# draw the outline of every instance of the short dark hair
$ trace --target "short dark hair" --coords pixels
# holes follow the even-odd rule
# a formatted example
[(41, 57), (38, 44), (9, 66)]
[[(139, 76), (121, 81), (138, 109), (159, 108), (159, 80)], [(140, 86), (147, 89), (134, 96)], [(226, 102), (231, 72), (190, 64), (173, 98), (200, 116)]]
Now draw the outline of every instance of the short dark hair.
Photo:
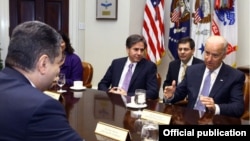
[(145, 38), (141, 35), (137, 34), (133, 34), (129, 36), (126, 41), (126, 48), (130, 48), (135, 44), (139, 42), (143, 42), (144, 46), (144, 50), (145, 49), (147, 48), (147, 44)]
[(46, 54), (49, 58), (52, 63), (54, 63), (56, 56), (57, 58), (60, 54), (60, 44), (62, 39), (59, 33), (54, 29), (50, 26), (46, 24), (39, 21), (29, 21), (22, 23), (15, 27), (12, 33), (9, 44), (7, 56), (5, 61), (5, 65), (9, 67), (16, 67), (23, 70), (27, 72), (33, 70), (35, 67), (38, 60), (42, 55)]
[(180, 44), (185, 43), (189, 43), (190, 44), (190, 48), (193, 49), (195, 48), (195, 43), (193, 39), (189, 37), (185, 37), (181, 38), (178, 42), (178, 47), (179, 45)]

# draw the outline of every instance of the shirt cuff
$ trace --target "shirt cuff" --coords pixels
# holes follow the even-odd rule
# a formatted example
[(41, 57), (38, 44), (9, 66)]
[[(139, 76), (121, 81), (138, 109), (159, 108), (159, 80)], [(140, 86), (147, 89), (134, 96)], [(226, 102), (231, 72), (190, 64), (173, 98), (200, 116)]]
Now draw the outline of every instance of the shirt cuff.
[(163, 102), (168, 104), (171, 103), (172, 99), (173, 101), (174, 96), (174, 94), (172, 97), (167, 99), (164, 95)]
[(215, 115), (219, 115), (220, 113), (220, 109), (218, 105), (219, 104), (215, 104)]

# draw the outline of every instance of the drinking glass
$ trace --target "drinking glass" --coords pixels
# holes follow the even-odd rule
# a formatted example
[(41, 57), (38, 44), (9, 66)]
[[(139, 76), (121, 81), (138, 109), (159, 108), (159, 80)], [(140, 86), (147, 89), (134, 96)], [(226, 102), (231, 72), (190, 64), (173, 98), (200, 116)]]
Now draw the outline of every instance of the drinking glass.
[(146, 90), (142, 89), (136, 89), (135, 92), (135, 103), (139, 105), (142, 105), (146, 103)]
[(143, 119), (142, 120), (140, 116), (139, 118), (135, 120), (134, 125), (134, 129), (136, 133), (140, 135), (142, 130), (144, 120)]
[(142, 128), (141, 135), (141, 137), (142, 141), (147, 141), (145, 140), (150, 141), (158, 141), (159, 135), (159, 128), (157, 123), (150, 121), (146, 121)]
[(58, 75), (58, 79), (57, 84), (60, 88), (57, 92), (62, 93), (67, 91), (62, 89), (62, 87), (65, 85), (66, 81), (65, 74), (61, 73)]

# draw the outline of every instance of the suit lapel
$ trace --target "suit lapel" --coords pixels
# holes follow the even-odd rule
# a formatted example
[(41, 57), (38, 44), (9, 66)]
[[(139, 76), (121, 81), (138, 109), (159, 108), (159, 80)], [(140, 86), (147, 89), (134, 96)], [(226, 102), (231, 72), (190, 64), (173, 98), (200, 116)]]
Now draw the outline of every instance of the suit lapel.
[(181, 62), (179, 59), (174, 65), (174, 69), (173, 67), (174, 71), (174, 77), (173, 75), (174, 81), (175, 79), (178, 83), (178, 78), (180, 67)]
[(229, 77), (228, 78), (228, 73), (229, 72), (225, 71), (225, 65), (223, 64), (220, 70), (214, 83), (209, 96), (212, 97), (214, 97), (215, 94), (219, 92), (218, 91), (221, 89), (224, 89), (222, 88), (225, 82), (227, 82), (227, 81)]
[(120, 62), (119, 60), (119, 63), (114, 66), (116, 68), (113, 70), (117, 70), (114, 72), (115, 76), (114, 78), (118, 78), (116, 79), (115, 80), (115, 86), (118, 86), (119, 84), (120, 79), (124, 68), (125, 66), (125, 64), (127, 60), (127, 58), (123, 58), (123, 60), (122, 58)]
[(192, 63), (192, 65), (196, 63), (196, 58), (194, 56)]
[(145, 63), (144, 57), (140, 62), (138, 62), (135, 69), (130, 82), (130, 85), (133, 84), (133, 83), (135, 80), (139, 75), (139, 74), (143, 68), (143, 67)]
[(198, 95), (199, 93), (199, 92), (201, 85), (203, 77), (203, 76), (205, 69), (205, 65), (201, 65), (203, 66), (198, 70), (197, 68), (197, 71), (193, 72), (194, 73), (197, 75), (192, 75), (192, 76), (196, 76), (197, 79), (194, 78), (196, 77), (192, 78), (189, 79), (193, 79), (190, 81), (193, 82), (194, 88), (200, 88), (198, 89), (193, 89), (196, 91), (194, 93)]

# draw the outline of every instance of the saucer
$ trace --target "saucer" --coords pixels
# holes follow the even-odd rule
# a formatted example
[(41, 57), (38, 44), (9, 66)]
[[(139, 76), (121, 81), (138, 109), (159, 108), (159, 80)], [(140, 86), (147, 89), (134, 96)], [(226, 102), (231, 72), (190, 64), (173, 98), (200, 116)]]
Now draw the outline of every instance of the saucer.
[(70, 89), (75, 90), (83, 90), (87, 88), (83, 86), (81, 87), (77, 87), (71, 86)]
[(133, 103), (127, 103), (126, 106), (130, 108), (143, 108), (147, 107), (147, 104), (140, 105)]

